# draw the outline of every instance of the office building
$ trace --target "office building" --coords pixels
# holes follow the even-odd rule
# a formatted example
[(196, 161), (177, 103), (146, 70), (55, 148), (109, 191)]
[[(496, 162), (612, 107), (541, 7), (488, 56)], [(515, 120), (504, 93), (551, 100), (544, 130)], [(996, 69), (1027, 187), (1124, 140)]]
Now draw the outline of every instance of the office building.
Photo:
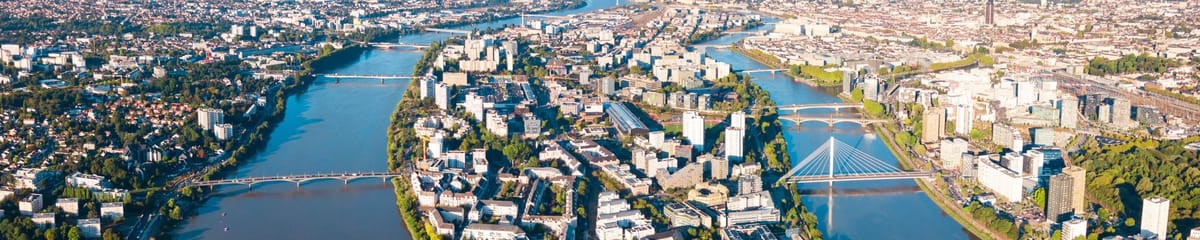
[(994, 16), (994, 0), (987, 0), (985, 8), (985, 25), (995, 25)]
[(691, 205), (690, 203), (683, 203), (673, 202), (664, 206), (664, 215), (670, 219), (673, 227), (682, 227), (686, 226), (695, 227), (707, 227), (711, 226), (712, 219), (709, 215)]
[(437, 82), (435, 78), (427, 76), (420, 79), (419, 84), (420, 95), (421, 99), (425, 99), (435, 97), (435, 87)]
[(1061, 239), (1066, 240), (1073, 240), (1082, 237), (1086, 237), (1087, 233), (1087, 220), (1083, 219), (1072, 219), (1068, 221), (1062, 222), (1062, 232)]
[(962, 155), (968, 151), (968, 143), (965, 139), (959, 138), (953, 139), (945, 139), (941, 141), (940, 148), (940, 155), (942, 168), (947, 169), (953, 169), (958, 168), (961, 163), (962, 159), (961, 160)]
[(1001, 197), (1010, 202), (1021, 202), (1023, 191), (1022, 179), (1018, 173), (997, 164), (989, 160), (990, 161), (981, 161), (978, 166), (977, 180), (984, 186), (992, 191), (996, 195)]
[(701, 164), (707, 164), (707, 167), (710, 178), (714, 180), (719, 180), (728, 179), (729, 175), (730, 169), (729, 159), (724, 158), (706, 154), (701, 156), (696, 159)]
[(703, 152), (707, 149), (705, 145), (705, 125), (704, 118), (694, 111), (688, 111), (683, 113), (682, 118), (682, 135), (689, 140), (695, 150)]
[(742, 128), (736, 127), (727, 127), (725, 131), (724, 141), (725, 143), (725, 157), (730, 160), (740, 162), (744, 155), (744, 147), (743, 149), (745, 132)]
[(1073, 183), (1072, 178), (1066, 174), (1058, 174), (1050, 177), (1049, 185), (1046, 197), (1046, 204), (1045, 215), (1049, 220), (1058, 221), (1069, 219), (1072, 215), (1071, 198)]
[(1040, 127), (1038, 128), (1033, 128), (1030, 130), (1032, 139), (1031, 140), (1033, 145), (1048, 146), (1053, 146), (1055, 136), (1054, 129), (1050, 128)]
[(1153, 239), (1164, 240), (1168, 237), (1169, 212), (1170, 210), (1170, 200), (1160, 197), (1150, 197), (1143, 200), (1141, 220), (1140, 225), (1143, 236), (1157, 236)]
[(1086, 170), (1078, 166), (1070, 166), (1072, 167), (1063, 168), (1062, 172), (1070, 176), (1072, 180), (1071, 195), (1070, 203), (1071, 207), (1077, 215), (1082, 214), (1088, 211), (1085, 200), (1086, 188), (1085, 190)]
[(219, 124), (224, 123), (223, 115), (223, 111), (219, 109), (207, 108), (202, 108), (197, 111), (197, 117), (198, 125), (204, 130), (211, 130), (215, 125)]
[(1115, 126), (1122, 128), (1130, 127), (1131, 124), (1135, 124), (1132, 120), (1132, 116), (1131, 111), (1132, 107), (1130, 101), (1126, 99), (1122, 98), (1109, 98), (1108, 101), (1111, 109), (1110, 113), (1111, 121), (1109, 122)]
[(1025, 171), (1025, 157), (1021, 154), (1014, 152), (1009, 152), (1001, 156), (1001, 166), (1002, 166), (1020, 175)]
[(1057, 106), (1059, 111), (1059, 126), (1063, 128), (1071, 129), (1075, 129), (1078, 121), (1079, 109), (1079, 104), (1078, 99), (1072, 97), (1068, 97), (1059, 101)]

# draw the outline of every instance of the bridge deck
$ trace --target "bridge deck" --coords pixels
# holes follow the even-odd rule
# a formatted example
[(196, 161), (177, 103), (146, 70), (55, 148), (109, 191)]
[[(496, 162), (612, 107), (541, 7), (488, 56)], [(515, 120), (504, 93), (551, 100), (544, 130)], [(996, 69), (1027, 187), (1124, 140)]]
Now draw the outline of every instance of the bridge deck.
[(403, 176), (403, 173), (383, 172), (372, 172), (370, 173), (336, 173), (314, 174), (279, 176), (256, 177), (199, 181), (191, 182), (187, 184), (190, 186), (207, 186), (230, 185), (253, 185), (258, 183), (271, 182), (293, 182), (297, 184), (308, 181), (322, 179), (335, 179), (347, 181), (362, 178), (386, 178)]
[(831, 177), (829, 176), (793, 176), (788, 178), (788, 182), (805, 183), (841, 182), (854, 181), (881, 180), (907, 179), (924, 178), (929, 178), (934, 176), (933, 172), (899, 172), (895, 173), (891, 173), (872, 175), (835, 175)]

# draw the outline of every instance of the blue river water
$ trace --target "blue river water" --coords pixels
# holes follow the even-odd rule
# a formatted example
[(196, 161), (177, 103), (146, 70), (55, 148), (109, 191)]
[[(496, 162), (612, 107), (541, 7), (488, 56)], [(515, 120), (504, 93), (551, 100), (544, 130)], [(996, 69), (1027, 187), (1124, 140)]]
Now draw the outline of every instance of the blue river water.
[[(374, 179), (362, 179), (345, 184), (338, 181), (307, 182), (299, 186), (289, 183), (256, 184), (252, 190), (242, 186), (223, 187), (172, 235), (181, 239), (411, 239), (397, 213), (391, 184)], [(271, 135), (266, 148), (237, 171), (234, 177), (247, 177), (326, 172), (386, 171), (386, 131), (390, 116), (408, 84), (407, 80), (342, 80), (319, 78), (306, 92), (288, 98), (284, 119)], [(827, 239), (966, 239), (969, 235), (955, 222), (939, 210), (924, 193), (915, 190), (914, 182), (897, 180), (834, 184), (836, 189), (875, 189), (883, 194), (833, 195), (833, 219), (829, 221), (829, 198), (822, 196), (805, 197), (802, 202), (823, 221), (819, 224)], [(784, 121), (791, 159), (802, 159), (831, 136), (892, 163), (896, 161), (881, 141), (854, 124), (838, 124), (834, 129), (820, 123), (797, 125)], [(329, 73), (354, 74), (410, 74), (421, 53), (413, 50), (388, 50), (374, 49), (366, 52), (357, 61)], [(819, 89), (766, 73), (754, 73), (752, 79), (769, 91), (777, 104), (820, 103), (839, 102), (838, 98)], [(756, 69), (765, 67), (728, 50), (710, 50), (709, 54), (718, 60), (732, 64), (734, 69)], [(548, 13), (552, 15), (566, 15), (615, 7), (617, 0), (591, 0), (585, 8)], [(453, 35), (444, 32), (403, 36), (397, 42), (426, 43), (445, 39)], [(457, 29), (486, 29), (518, 24), (521, 19), (507, 19), (461, 27)], [(744, 35), (731, 35), (709, 43), (731, 43)], [(828, 187), (824, 184), (811, 184), (803, 187), (822, 192)]]

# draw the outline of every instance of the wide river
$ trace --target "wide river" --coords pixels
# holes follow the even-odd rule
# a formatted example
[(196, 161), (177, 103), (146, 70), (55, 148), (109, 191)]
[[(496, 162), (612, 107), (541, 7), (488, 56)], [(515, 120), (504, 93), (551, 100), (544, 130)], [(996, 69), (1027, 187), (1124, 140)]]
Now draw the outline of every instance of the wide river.
[[(975, 239), (963, 227), (947, 215), (911, 180), (886, 180), (839, 183), (835, 183), (832, 198), (827, 194), (829, 187), (827, 183), (803, 184), (800, 188), (820, 193), (804, 197), (802, 201), (820, 220), (818, 226), (825, 235), (824, 239), (836, 240), (847, 239)], [(897, 160), (880, 139), (873, 133), (853, 123), (840, 123), (831, 128), (825, 123), (805, 123), (798, 126), (792, 121), (783, 121), (784, 135), (793, 164), (797, 164), (832, 137), (888, 163), (896, 164)], [(837, 103), (842, 101), (829, 91), (793, 81), (785, 74), (751, 73), (751, 79), (771, 94), (771, 98), (779, 105), (798, 104)], [(709, 48), (706, 53), (719, 61), (729, 63), (736, 70), (769, 68), (731, 50)], [(734, 34), (710, 41), (705, 44), (729, 44), (744, 38), (745, 34)], [(805, 114), (820, 114), (823, 112), (806, 110)]]
[[(189, 218), (173, 235), (182, 239), (411, 239), (397, 213), (391, 184), (378, 180), (364, 179), (345, 184), (337, 181), (318, 181), (305, 183), (299, 187), (290, 183), (257, 184), (252, 190), (242, 186), (223, 187), (200, 207), (197, 215)], [(375, 80), (344, 80), (339, 83), (331, 79), (319, 78), (306, 92), (288, 98), (286, 116), (273, 133), (265, 149), (238, 170), (235, 177), (247, 177), (326, 172), (386, 171), (386, 128), (395, 104), (400, 100), (409, 81), (390, 80), (382, 84)], [(836, 192), (851, 189), (874, 193), (834, 195), (832, 216), (828, 197), (823, 195), (806, 196), (802, 202), (822, 220), (819, 224), (827, 239), (967, 239), (969, 235), (962, 227), (946, 215), (911, 181), (894, 180), (835, 184)], [(891, 163), (896, 161), (880, 140), (856, 125), (840, 124), (833, 128), (817, 123), (797, 126), (785, 121), (786, 135), (792, 160), (802, 159), (831, 136)], [(421, 52), (410, 50), (376, 50), (367, 51), (356, 61), (331, 73), (354, 74), (410, 74)], [(840, 101), (837, 97), (818, 89), (792, 81), (785, 76), (766, 73), (754, 73), (752, 79), (770, 92), (778, 104), (830, 103)], [(732, 64), (734, 69), (759, 69), (765, 67), (731, 51), (710, 49), (709, 54), (718, 60)], [(616, 5), (618, 0), (591, 0), (585, 8), (549, 13), (554, 16), (606, 9)], [(425, 43), (446, 39), (450, 34), (435, 33), (404, 36), (398, 42)], [(479, 29), (519, 24), (518, 18), (460, 27), (459, 29)], [(745, 36), (733, 35), (714, 40), (708, 43), (731, 43)], [(826, 192), (827, 184), (811, 184), (803, 188)]]
[[(307, 182), (298, 187), (290, 183), (271, 183), (256, 185), (251, 189), (241, 186), (222, 187), (198, 209), (198, 214), (189, 218), (173, 235), (180, 239), (411, 239), (397, 212), (392, 184), (374, 179), (361, 179), (345, 184), (337, 180)], [(383, 85), (377, 80), (358, 80), (344, 79), (339, 83), (333, 79), (319, 78), (305, 92), (288, 98), (285, 118), (272, 133), (265, 149), (238, 169), (234, 177), (249, 177), (312, 173), (386, 171), (386, 133), (391, 115), (409, 83), (405, 80), (388, 80)], [(354, 74), (410, 74), (422, 52), (411, 50), (374, 50), (366, 51), (357, 61), (329, 73)], [(582, 8), (553, 12), (546, 15), (566, 15), (610, 8), (617, 5), (617, 0), (588, 0), (589, 4)], [(449, 38), (452, 34), (432, 33), (403, 36), (398, 42), (425, 44)], [(520, 24), (520, 18), (515, 18), (460, 27), (459, 29), (485, 29)]]

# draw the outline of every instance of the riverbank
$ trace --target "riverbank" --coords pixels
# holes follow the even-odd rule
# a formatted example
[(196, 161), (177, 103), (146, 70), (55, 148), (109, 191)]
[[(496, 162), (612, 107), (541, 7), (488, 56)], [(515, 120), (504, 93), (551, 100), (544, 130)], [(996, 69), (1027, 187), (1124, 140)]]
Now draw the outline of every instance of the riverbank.
[(781, 62), (780, 60), (760, 51), (748, 49), (746, 49), (736, 44), (729, 49), (748, 58), (760, 64), (765, 65), (773, 69), (788, 69), (781, 72), (796, 81), (815, 87), (835, 87), (842, 86), (840, 82), (815, 81), (814, 79), (809, 78), (792, 73), (789, 66)]
[[(928, 180), (913, 179), (914, 181), (922, 190), (939, 208), (962, 226), (975, 237), (984, 240), (1007, 240), (1001, 235), (997, 234), (964, 212), (961, 207), (955, 207), (956, 203), (945, 194), (930, 187)], [(912, 158), (909, 154), (900, 152), (898, 145), (895, 141), (895, 133), (891, 128), (887, 127), (874, 126), (872, 127), (880, 136), (882, 141), (892, 154), (898, 158), (901, 168), (914, 169), (917, 167)], [(931, 181), (939, 181), (935, 179)]]

